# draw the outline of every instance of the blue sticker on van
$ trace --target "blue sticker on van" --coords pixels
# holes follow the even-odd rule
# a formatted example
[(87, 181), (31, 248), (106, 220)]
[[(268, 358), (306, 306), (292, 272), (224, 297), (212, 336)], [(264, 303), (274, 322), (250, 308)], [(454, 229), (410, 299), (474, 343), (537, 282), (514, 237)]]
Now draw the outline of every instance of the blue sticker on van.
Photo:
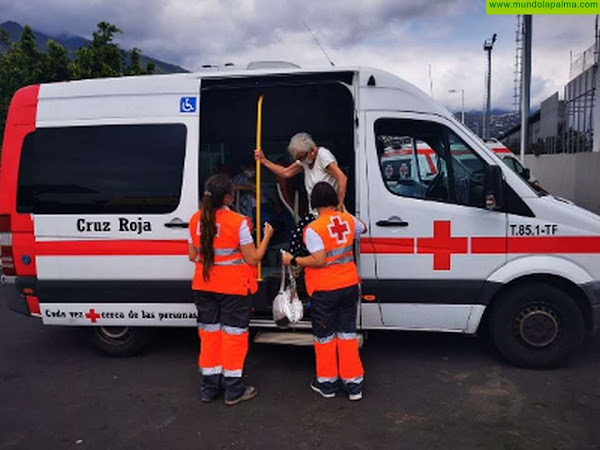
[(197, 106), (197, 98), (195, 97), (181, 97), (180, 102), (180, 113), (192, 113), (196, 112)]

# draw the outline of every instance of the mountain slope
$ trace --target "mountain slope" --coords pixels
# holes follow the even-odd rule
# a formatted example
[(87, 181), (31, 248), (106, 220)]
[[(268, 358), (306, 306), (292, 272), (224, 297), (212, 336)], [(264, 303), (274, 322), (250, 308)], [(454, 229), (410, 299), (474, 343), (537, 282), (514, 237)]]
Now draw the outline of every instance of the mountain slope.
[[(66, 48), (71, 58), (75, 57), (75, 51), (80, 48), (89, 45), (91, 41), (80, 36), (68, 34), (63, 34), (55, 36), (48, 35), (33, 29), (33, 33), (38, 47), (42, 52), (46, 50), (48, 40), (52, 39)], [(179, 66), (155, 59), (141, 54), (140, 61), (144, 67), (148, 62), (153, 62), (156, 66), (156, 73), (179, 73), (188, 72), (187, 70)], [(0, 25), (0, 29), (7, 30), (11, 43), (18, 40), (23, 30), (23, 26), (16, 22), (12, 21), (6, 21)], [(126, 63), (129, 63), (129, 51), (121, 50)], [(2, 50), (0, 45), (0, 51)]]

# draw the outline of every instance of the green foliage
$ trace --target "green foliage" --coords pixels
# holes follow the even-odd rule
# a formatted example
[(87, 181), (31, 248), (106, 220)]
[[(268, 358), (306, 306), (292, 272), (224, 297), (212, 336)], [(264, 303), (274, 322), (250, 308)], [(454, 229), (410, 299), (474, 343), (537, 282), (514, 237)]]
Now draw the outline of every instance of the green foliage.
[(122, 31), (114, 25), (104, 22), (99, 22), (97, 31), (93, 33), (93, 38), (91, 44), (76, 51), (76, 55), (73, 74), (75, 79), (101, 78), (122, 76), (122, 62), (118, 44), (114, 43), (113, 40), (116, 33), (121, 33)]
[(47, 48), (45, 60), (45, 80), (49, 82), (54, 82), (66, 80), (70, 80), (72, 77), (72, 66), (66, 49), (62, 45), (58, 44), (52, 40), (49, 40), (47, 44)]
[(127, 69), (127, 75), (141, 75), (143, 72), (140, 64), (140, 60), (141, 50), (137, 48), (133, 48), (130, 53), (130, 63)]
[(130, 61), (128, 66), (127, 66), (125, 74), (130, 76), (141, 75), (149, 75), (155, 73), (156, 67), (153, 62), (148, 62), (148, 63), (145, 69), (141, 66), (140, 59), (142, 51), (138, 48), (133, 48), (130, 53), (129, 56)]
[(7, 31), (0, 29), (0, 79), (0, 136), (3, 136), (6, 116), (12, 96), (19, 88), (34, 84), (92, 78), (116, 77), (133, 75), (154, 74), (156, 69), (156, 64), (149, 62), (144, 69), (140, 61), (141, 50), (137, 48), (131, 50), (128, 65), (124, 61), (118, 44), (114, 42), (115, 35), (123, 32), (113, 24), (103, 21), (98, 24), (91, 43), (75, 52), (75, 58), (70, 61), (67, 49), (52, 40), (48, 41), (46, 51), (42, 52), (37, 48), (32, 28), (26, 25), (18, 41), (11, 44)]
[(2, 43), (7, 46), (7, 50), (0, 55), (0, 131), (3, 132), (6, 116), (11, 98), (15, 91), (24, 86), (39, 83), (44, 81), (45, 55), (37, 49), (32, 31), (30, 27), (26, 26), (19, 40), (13, 44), (7, 41)]
[(7, 31), (4, 29), (0, 29), (0, 45), (7, 48), (10, 46), (10, 37), (8, 31)]

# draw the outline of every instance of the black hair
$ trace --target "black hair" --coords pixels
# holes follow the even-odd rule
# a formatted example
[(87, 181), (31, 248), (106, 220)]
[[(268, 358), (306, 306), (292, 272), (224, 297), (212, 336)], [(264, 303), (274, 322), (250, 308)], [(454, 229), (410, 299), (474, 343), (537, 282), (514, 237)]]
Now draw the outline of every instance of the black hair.
[(337, 206), (339, 202), (336, 191), (333, 186), (326, 182), (318, 182), (313, 188), (311, 195), (311, 206), (315, 208), (333, 206), (333, 207)]
[(204, 191), (201, 202), (201, 228), (200, 240), (201, 244), (200, 251), (203, 267), (203, 276), (204, 280), (208, 280), (210, 271), (214, 264), (215, 254), (213, 244), (217, 232), (216, 225), (215, 210), (223, 206), (225, 195), (233, 193), (233, 187), (232, 182), (229, 176), (224, 174), (217, 174), (208, 178), (204, 186)]

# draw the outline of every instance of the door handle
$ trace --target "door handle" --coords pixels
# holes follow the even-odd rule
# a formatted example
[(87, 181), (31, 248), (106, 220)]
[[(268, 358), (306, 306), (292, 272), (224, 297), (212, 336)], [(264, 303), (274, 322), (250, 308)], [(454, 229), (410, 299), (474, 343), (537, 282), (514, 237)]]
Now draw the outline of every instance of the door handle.
[(184, 222), (179, 218), (175, 218), (169, 222), (165, 223), (164, 226), (168, 228), (188, 228), (189, 224), (188, 222)]
[(399, 217), (397, 216), (393, 216), (386, 220), (378, 220), (376, 223), (377, 226), (386, 227), (405, 227), (409, 225), (409, 223), (405, 221), (404, 221)]

